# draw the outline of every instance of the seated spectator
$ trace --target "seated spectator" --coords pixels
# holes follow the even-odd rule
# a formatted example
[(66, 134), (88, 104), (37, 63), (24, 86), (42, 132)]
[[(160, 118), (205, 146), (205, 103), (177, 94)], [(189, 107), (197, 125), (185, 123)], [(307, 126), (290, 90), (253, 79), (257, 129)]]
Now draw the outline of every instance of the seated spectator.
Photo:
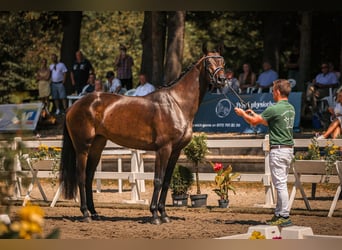
[(254, 72), (253, 72), (250, 64), (248, 63), (244, 63), (242, 69), (243, 67), (243, 74), (242, 72), (239, 76), (239, 81), (241, 92), (241, 94), (245, 94), (246, 93), (248, 88), (253, 87), (255, 87), (256, 80), (256, 76)]
[[(262, 88), (262, 92), (269, 92), (269, 88), (272, 87), (274, 81), (278, 79), (278, 73), (272, 69), (272, 65), (268, 61), (264, 61), (263, 66), (263, 71), (259, 76), (256, 82), (257, 84), (257, 88)], [(256, 92), (258, 91), (257, 89)]]
[(307, 101), (314, 111), (317, 109), (317, 100), (321, 98), (329, 95), (329, 88), (333, 86), (333, 88), (338, 86), (338, 80), (336, 76), (333, 72), (329, 72), (329, 68), (327, 63), (322, 63), (321, 66), (321, 70), (322, 72), (316, 75), (315, 79), (313, 79), (312, 83), (309, 83), (306, 94)]
[(137, 87), (135, 92), (133, 96), (144, 96), (154, 91), (155, 91), (155, 87), (150, 83), (147, 80), (146, 74), (142, 73), (140, 74), (139, 75), (139, 86)]
[(336, 76), (339, 83), (340, 83), (340, 77), (341, 75), (339, 71), (335, 70), (335, 67), (333, 63), (331, 62), (328, 63), (329, 71), (329, 72), (333, 72)]
[(223, 94), (227, 94), (228, 92), (232, 92), (232, 88), (236, 93), (239, 93), (239, 87), (240, 85), (238, 79), (234, 77), (234, 73), (232, 69), (227, 69), (226, 71), (226, 75), (227, 85), (226, 85), (222, 88), (222, 92)]
[(334, 108), (333, 107), (329, 107), (328, 111), (331, 113), (331, 118), (333, 119), (326, 132), (316, 138), (319, 139), (326, 139), (330, 136), (334, 139), (341, 135), (342, 117), (342, 89), (339, 89), (337, 93), (337, 102)]
[(96, 79), (95, 81), (95, 85), (94, 90), (96, 92), (103, 92), (103, 85), (101, 80), (100, 79)]
[(115, 75), (113, 71), (108, 71), (106, 75), (107, 81), (108, 79), (108, 84), (107, 89), (108, 87), (108, 92), (113, 93), (119, 94), (121, 90), (122, 84), (121, 86), (121, 82), (117, 77), (116, 79)]
[(88, 84), (84, 86), (80, 94), (79, 94), (80, 96), (85, 95), (94, 91), (95, 89), (95, 79), (96, 77), (94, 73), (90, 73), (89, 76), (87, 83)]

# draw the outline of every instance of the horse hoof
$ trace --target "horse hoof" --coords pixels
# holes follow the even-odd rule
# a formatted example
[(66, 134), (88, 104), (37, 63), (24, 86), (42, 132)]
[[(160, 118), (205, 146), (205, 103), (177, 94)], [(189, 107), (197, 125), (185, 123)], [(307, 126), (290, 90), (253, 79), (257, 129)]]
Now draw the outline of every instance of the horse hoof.
[(166, 217), (162, 217), (161, 219), (162, 223), (170, 223), (171, 221), (169, 217), (167, 215)]
[(84, 217), (79, 221), (84, 222), (90, 223), (92, 221), (91, 217), (87, 216)]
[(100, 216), (96, 213), (97, 214), (92, 214), (91, 217), (92, 220), (96, 220), (97, 221), (101, 220)]
[(151, 224), (158, 225), (160, 225), (162, 223), (160, 219), (158, 218), (153, 218), (151, 222)]

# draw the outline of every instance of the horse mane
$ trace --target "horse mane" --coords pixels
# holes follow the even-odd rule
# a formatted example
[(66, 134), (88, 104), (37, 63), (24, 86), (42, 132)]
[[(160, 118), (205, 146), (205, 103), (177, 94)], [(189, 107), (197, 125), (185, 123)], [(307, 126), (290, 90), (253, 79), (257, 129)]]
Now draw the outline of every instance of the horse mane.
[(185, 68), (185, 70), (183, 70), (177, 78), (167, 83), (163, 83), (163, 84), (158, 86), (159, 89), (164, 88), (170, 87), (176, 83), (187, 73), (196, 65), (196, 63), (192, 63), (192, 64)]

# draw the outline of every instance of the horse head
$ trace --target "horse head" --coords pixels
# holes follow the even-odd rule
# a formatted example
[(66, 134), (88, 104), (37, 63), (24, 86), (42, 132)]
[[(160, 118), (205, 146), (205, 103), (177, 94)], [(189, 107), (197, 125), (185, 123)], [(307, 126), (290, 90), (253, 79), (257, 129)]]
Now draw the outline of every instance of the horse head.
[(205, 54), (204, 61), (205, 70), (208, 74), (209, 82), (215, 86), (223, 86), (225, 83), (226, 78), (224, 69), (225, 63), (223, 56), (221, 56), (222, 50), (222, 46), (218, 45), (210, 47), (210, 45), (206, 42), (205, 42), (202, 47), (203, 53)]

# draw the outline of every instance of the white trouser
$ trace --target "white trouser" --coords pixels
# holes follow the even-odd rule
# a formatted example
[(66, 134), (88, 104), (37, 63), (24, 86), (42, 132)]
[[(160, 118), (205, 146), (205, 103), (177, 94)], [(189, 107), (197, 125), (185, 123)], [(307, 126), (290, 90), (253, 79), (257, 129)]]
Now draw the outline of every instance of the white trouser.
[(288, 207), (289, 203), (289, 197), (287, 185), (287, 179), (290, 166), (293, 159), (293, 148), (280, 148), (278, 149), (271, 149), (270, 154), (270, 166), (272, 181), (277, 193), (277, 201), (275, 211), (275, 216), (281, 216), (285, 217), (289, 216), (289, 211)]

